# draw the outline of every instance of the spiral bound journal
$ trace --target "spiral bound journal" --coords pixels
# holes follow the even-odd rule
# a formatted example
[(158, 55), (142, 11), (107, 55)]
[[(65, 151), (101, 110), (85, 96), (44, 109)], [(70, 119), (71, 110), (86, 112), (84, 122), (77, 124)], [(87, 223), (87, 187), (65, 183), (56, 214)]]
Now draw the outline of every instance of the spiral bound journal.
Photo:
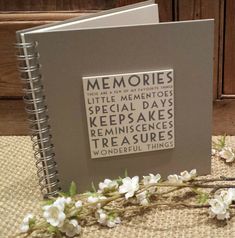
[(212, 108), (213, 20), (158, 23), (158, 6), (152, 1), (145, 2), (99, 13), (86, 17), (72, 19), (64, 22), (42, 26), (17, 32), (17, 44), (20, 75), (23, 84), (25, 107), (29, 119), (40, 185), (45, 196), (56, 194), (60, 189), (67, 190), (71, 181), (76, 181), (80, 191), (89, 189), (91, 182), (97, 183), (105, 178), (117, 178), (127, 169), (129, 176), (160, 172), (163, 176), (167, 174), (196, 168), (200, 174), (206, 174), (210, 172), (211, 114)]

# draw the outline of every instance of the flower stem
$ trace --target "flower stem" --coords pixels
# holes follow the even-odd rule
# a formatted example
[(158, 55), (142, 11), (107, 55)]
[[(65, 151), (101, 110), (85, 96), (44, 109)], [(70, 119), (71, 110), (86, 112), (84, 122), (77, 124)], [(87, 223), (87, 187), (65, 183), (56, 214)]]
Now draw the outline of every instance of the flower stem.
[(221, 176), (220, 178), (208, 179), (195, 179), (192, 181), (193, 183), (196, 182), (204, 182), (202, 183), (206, 182), (204, 183), (211, 182), (215, 182), (222, 181), (220, 182), (227, 181), (235, 181), (235, 177), (229, 177)]
[(190, 184), (186, 183), (180, 184), (169, 183), (165, 183), (159, 184), (161, 183), (154, 185), (157, 187), (185, 187), (185, 188), (187, 187), (191, 188), (189, 187), (200, 188), (235, 188), (235, 187), (234, 183), (233, 185), (229, 184), (225, 185), (224, 184), (220, 185), (206, 184)]

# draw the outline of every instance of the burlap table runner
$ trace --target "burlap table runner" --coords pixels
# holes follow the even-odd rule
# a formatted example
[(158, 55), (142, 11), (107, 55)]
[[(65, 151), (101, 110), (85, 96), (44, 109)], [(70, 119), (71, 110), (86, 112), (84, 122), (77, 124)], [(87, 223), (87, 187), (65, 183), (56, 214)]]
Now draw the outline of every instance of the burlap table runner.
[[(42, 199), (38, 185), (38, 180), (36, 174), (35, 161), (33, 157), (32, 144), (29, 137), (25, 136), (0, 137), (0, 238), (6, 238), (11, 237), (19, 231), (19, 225), (26, 213), (31, 212), (37, 215), (40, 211), (40, 200)], [(141, 216), (134, 217), (130, 221), (126, 221), (115, 228), (111, 229), (95, 226), (84, 229), (82, 238), (94, 238), (98, 237), (109, 238), (133, 238), (140, 238), (144, 237), (149, 238), (153, 237), (170, 238), (190, 238), (207, 237), (220, 238), (235, 237), (235, 216), (230, 220), (226, 226), (208, 218), (207, 209), (176, 209), (162, 208), (160, 209), (155, 209)], [(212, 176), (215, 177), (222, 175), (227, 176), (235, 176), (235, 163), (231, 166), (225, 164), (222, 160), (216, 159), (212, 159)], [(228, 138), (233, 142), (235, 137)]]

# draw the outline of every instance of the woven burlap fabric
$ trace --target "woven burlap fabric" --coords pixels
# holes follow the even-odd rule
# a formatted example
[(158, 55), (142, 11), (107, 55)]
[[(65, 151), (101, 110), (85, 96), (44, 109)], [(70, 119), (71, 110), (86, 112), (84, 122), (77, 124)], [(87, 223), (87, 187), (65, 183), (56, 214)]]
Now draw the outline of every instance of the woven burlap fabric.
[[(25, 136), (16, 137), (15, 135), (10, 137), (0, 137), (0, 238), (6, 238), (11, 237), (19, 231), (19, 225), (26, 213), (31, 212), (37, 215), (41, 211), (40, 206), (41, 196), (36, 173), (35, 161), (33, 157), (32, 144), (29, 137)], [(83, 233), (82, 238), (94, 238), (98, 237), (111, 238), (121, 238), (125, 237), (130, 238), (152, 238), (150, 237), (159, 238), (190, 238), (207, 237), (220, 238), (235, 237), (235, 216), (230, 220), (227, 225), (215, 221), (208, 218), (208, 214), (207, 209), (180, 209), (158, 208), (146, 213), (141, 216), (134, 217), (129, 221), (125, 221), (120, 225), (112, 229), (103, 228), (96, 226), (85, 228)], [(235, 176), (235, 164), (230, 166), (226, 164), (221, 160), (217, 158), (212, 158), (212, 177), (217, 177), (221, 175), (228, 176)], [(234, 138), (230, 137), (229, 139), (233, 142)]]

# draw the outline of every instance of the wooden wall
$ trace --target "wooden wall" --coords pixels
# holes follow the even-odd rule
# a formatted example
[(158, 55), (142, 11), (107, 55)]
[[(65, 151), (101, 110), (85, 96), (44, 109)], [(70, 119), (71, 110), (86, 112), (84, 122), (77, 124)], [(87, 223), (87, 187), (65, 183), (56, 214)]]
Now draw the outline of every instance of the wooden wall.
[[(140, 0), (60, 0), (0, 0), (0, 101), (0, 135), (23, 135), (29, 133), (22, 99), (21, 85), (16, 68), (15, 53), (12, 45), (15, 41), (15, 31), (17, 30), (62, 20), (72, 17), (91, 13), (102, 10), (121, 6), (133, 3), (140, 2)], [(160, 16), (160, 21), (170, 21), (196, 19), (211, 18), (215, 19), (214, 61), (214, 78), (213, 89), (214, 101), (213, 134), (220, 134), (224, 133), (231, 134), (235, 134), (235, 43), (235, 1), (231, 0), (155, 0), (159, 4)]]

